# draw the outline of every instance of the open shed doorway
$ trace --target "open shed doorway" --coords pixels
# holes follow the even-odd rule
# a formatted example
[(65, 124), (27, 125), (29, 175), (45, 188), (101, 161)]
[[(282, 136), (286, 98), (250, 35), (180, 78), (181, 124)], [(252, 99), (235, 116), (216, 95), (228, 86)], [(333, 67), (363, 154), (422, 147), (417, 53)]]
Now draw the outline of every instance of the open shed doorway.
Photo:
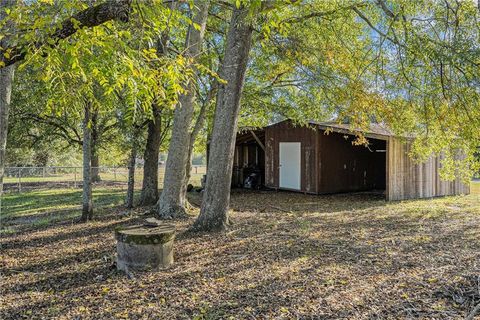
[(232, 172), (232, 188), (236, 188), (259, 189), (264, 185), (265, 173), (265, 133), (263, 129), (256, 129), (242, 128), (237, 135), (236, 139)]
[[(262, 128), (257, 128), (243, 127), (238, 130), (236, 137), (233, 162), (232, 167), (231, 188), (260, 189), (265, 186), (265, 130)], [(210, 140), (208, 140), (206, 145), (207, 167), (207, 173), (208, 171), (209, 158), (210, 150)], [(202, 178), (202, 187), (205, 186), (207, 175)]]
[(321, 134), (320, 151), (319, 149), (321, 159), (320, 170), (320, 174), (319, 193), (331, 193), (350, 192), (369, 191), (384, 195), (386, 190), (387, 180), (387, 156), (387, 141), (379, 139), (368, 138), (369, 145), (354, 145), (355, 136), (338, 133), (333, 133), (328, 135)]

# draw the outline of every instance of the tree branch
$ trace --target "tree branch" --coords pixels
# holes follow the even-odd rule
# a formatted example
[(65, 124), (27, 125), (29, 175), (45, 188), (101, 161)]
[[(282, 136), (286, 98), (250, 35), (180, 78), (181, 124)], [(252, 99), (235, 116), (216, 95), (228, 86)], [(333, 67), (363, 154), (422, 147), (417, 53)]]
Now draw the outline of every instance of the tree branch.
[(387, 15), (394, 20), (397, 20), (397, 16), (389, 9), (386, 3), (382, 0), (376, 0), (377, 3), (384, 12)]
[(402, 47), (404, 47), (404, 45), (399, 42), (398, 39), (395, 39), (391, 37), (387, 34), (383, 32), (379, 29), (373, 25), (373, 24), (368, 17), (361, 12), (357, 7), (353, 6), (352, 9), (355, 13), (356, 12), (359, 17), (366, 22), (369, 27), (381, 36), (393, 43)]
[(332, 10), (323, 12), (312, 12), (303, 16), (293, 17), (287, 19), (282, 22), (292, 23), (296, 23), (303, 22), (310, 19), (315, 18), (322, 18), (331, 15), (335, 14), (342, 10), (348, 10), (358, 7), (356, 6), (361, 6), (361, 4), (357, 4), (353, 5), (347, 6), (337, 8), (337, 9)]
[(203, 126), (203, 125), (205, 118), (207, 107), (214, 97), (218, 87), (218, 83), (215, 79), (212, 85), (212, 86), (208, 92), (206, 97), (204, 101), (202, 102), (200, 110), (192, 131), (190, 135), (190, 144), (189, 142), (190, 149), (192, 149), (195, 142), (196, 137), (200, 131)]
[[(41, 41), (34, 44), (37, 49), (45, 45), (52, 47), (57, 46), (61, 40), (65, 39), (76, 33), (78, 29), (95, 27), (111, 20), (116, 20), (124, 22), (128, 21), (131, 9), (131, 4), (132, 0), (110, 0), (95, 6), (90, 7), (73, 15), (62, 22), (61, 26), (54, 31), (49, 37), (50, 41)], [(27, 48), (24, 46), (14, 46), (0, 49), (0, 68), (4, 68), (24, 59), (27, 53)], [(5, 53), (8, 49), (10, 51), (9, 58), (5, 58)]]
[[(43, 117), (35, 114), (29, 113), (25, 113), (27, 114), (23, 114), (22, 118), (26, 120), (33, 120), (37, 122), (42, 123), (56, 129), (62, 132), (57, 134), (61, 136), (68, 142), (82, 145), (82, 141), (79, 137), (77, 131), (67, 125), (64, 127), (65, 123), (59, 123), (54, 119), (47, 117)], [(68, 129), (72, 130), (77, 137), (77, 140), (71, 135)]]

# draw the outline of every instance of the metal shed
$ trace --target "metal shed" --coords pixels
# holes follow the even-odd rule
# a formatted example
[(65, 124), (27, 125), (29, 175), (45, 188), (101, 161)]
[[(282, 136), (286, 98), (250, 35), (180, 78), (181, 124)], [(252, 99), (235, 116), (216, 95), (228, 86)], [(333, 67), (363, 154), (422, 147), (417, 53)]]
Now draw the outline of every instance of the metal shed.
[(454, 181), (444, 181), (439, 176), (440, 158), (431, 156), (427, 162), (419, 164), (409, 158), (410, 143), (395, 136), (387, 129), (379, 125), (371, 125), (370, 130), (363, 133), (369, 140), (369, 146), (358, 146), (351, 144), (355, 137), (349, 129), (349, 125), (326, 122), (311, 122), (309, 127), (297, 127), (289, 119), (264, 128), (265, 154), (265, 169), (264, 174), (266, 187), (319, 194), (373, 190), (384, 190), (386, 200), (396, 200), (464, 194), (469, 194), (469, 186), (458, 179)]

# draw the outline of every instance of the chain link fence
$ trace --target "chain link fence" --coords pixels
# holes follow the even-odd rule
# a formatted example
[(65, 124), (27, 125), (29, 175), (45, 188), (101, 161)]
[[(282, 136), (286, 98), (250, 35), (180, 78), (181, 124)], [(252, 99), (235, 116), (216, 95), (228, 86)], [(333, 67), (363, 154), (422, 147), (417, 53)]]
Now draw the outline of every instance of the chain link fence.
[[(83, 183), (83, 167), (54, 166), (52, 167), (6, 167), (4, 178), (4, 192), (23, 192), (41, 189), (60, 188), (81, 188)], [(116, 187), (127, 188), (128, 176), (128, 167), (111, 167), (103, 166), (101, 167), (92, 167), (93, 181), (94, 186)], [(202, 165), (194, 165), (192, 167), (190, 184), (199, 186), (202, 177), (206, 172), (206, 166)], [(139, 166), (135, 168), (135, 189), (141, 189), (143, 178), (143, 167)], [(159, 188), (163, 188), (163, 180), (165, 169), (165, 165), (158, 166)]]

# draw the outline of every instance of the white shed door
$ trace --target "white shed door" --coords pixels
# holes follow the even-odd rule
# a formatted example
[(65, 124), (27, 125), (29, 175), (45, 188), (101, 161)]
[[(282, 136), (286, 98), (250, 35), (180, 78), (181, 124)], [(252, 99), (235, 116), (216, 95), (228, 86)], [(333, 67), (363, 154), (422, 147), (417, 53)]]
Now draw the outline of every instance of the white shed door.
[(279, 142), (279, 187), (282, 188), (297, 190), (300, 190), (301, 176), (301, 142)]

